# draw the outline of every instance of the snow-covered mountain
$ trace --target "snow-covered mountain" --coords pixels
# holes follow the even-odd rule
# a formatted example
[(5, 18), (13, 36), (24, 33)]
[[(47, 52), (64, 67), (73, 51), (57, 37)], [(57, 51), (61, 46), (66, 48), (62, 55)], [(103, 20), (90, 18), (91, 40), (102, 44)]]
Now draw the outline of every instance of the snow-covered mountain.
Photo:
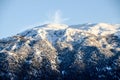
[(98, 23), (94, 24), (90, 23), (85, 23), (87, 24), (72, 25), (70, 26), (62, 24), (47, 24), (30, 29), (11, 37), (4, 38), (0, 40), (0, 79), (5, 80), (39, 80), (43, 79), (48, 80), (81, 80), (79, 79), (86, 80), (112, 80), (110, 79), (119, 80), (120, 78), (120, 24), (114, 24)]

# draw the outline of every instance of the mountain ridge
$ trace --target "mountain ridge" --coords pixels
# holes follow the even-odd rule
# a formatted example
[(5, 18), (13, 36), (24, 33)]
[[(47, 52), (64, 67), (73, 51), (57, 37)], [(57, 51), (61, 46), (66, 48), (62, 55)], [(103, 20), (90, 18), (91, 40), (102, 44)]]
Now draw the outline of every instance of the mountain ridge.
[(94, 24), (90, 23), (88, 24), (74, 25), (70, 26), (62, 24), (47, 24), (35, 27), (31, 29), (29, 29), (23, 32), (11, 37), (0, 39), (0, 79), (5, 80), (19, 80), (23, 79), (28, 80), (38, 80), (42, 79), (47, 80), (78, 80), (82, 79), (87, 80), (99, 80), (103, 79), (104, 80), (108, 80), (112, 79), (119, 80), (120, 78), (119, 72), (120, 66), (120, 27), (117, 23), (117, 25), (102, 23)]

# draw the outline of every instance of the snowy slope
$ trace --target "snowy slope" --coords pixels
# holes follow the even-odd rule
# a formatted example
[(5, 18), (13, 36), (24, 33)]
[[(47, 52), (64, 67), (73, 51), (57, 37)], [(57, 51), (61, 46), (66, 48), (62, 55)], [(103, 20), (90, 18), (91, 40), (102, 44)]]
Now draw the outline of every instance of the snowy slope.
[[(66, 26), (68, 25), (58, 24), (48, 24), (36, 27), (28, 30), (19, 34), (18, 35), (18, 36), (22, 36), (33, 39), (34, 38), (47, 39), (53, 43), (55, 42), (53, 41), (64, 39), (61, 41), (73, 41), (73, 38), (75, 41), (77, 37), (78, 39), (78, 35), (81, 36), (79, 35), (80, 33), (84, 34), (85, 32), (85, 35), (90, 34), (92, 34), (98, 36), (104, 36), (110, 34), (115, 34), (119, 36), (120, 26), (116, 25), (114, 25), (103, 23), (93, 24), (89, 23), (89, 24), (78, 25)], [(71, 36), (75, 35), (74, 36), (74, 37)]]
[(0, 79), (7, 80), (24, 80), (22, 79), (29, 80), (40, 80), (38, 79), (45, 80), (81, 80), (79, 79), (85, 80), (89, 80), (87, 79), (94, 80), (108, 80), (112, 79), (114, 80), (118, 80), (120, 79), (119, 72), (120, 74), (119, 68), (120, 70), (120, 24), (116, 24), (98, 23), (94, 24), (90, 23), (85, 23), (87, 24), (71, 25), (71, 26), (63, 24), (47, 24), (35, 27), (27, 30), (11, 37), (8, 37), (0, 40)]

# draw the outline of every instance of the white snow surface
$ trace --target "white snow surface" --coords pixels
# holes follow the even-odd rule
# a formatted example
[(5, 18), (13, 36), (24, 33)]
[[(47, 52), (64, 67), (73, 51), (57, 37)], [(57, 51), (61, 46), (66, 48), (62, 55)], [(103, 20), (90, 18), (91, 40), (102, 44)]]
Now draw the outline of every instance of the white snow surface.
[[(65, 42), (79, 41), (81, 42), (84, 37), (89, 35), (91, 34), (95, 36), (104, 36), (110, 34), (114, 34), (118, 36), (119, 38), (120, 36), (120, 24), (115, 24), (99, 23), (94, 24), (90, 23), (86, 23), (86, 24), (73, 25), (69, 26), (64, 24), (47, 24), (40, 26), (35, 27), (31, 29), (25, 31), (21, 33), (17, 34), (17, 36), (22, 36), (26, 38), (27, 39), (33, 40), (34, 39), (42, 39), (47, 40), (51, 42), (53, 44), (58, 41)], [(5, 38), (8, 39), (12, 39), (10, 38)], [(13, 48), (14, 50), (14, 47)]]

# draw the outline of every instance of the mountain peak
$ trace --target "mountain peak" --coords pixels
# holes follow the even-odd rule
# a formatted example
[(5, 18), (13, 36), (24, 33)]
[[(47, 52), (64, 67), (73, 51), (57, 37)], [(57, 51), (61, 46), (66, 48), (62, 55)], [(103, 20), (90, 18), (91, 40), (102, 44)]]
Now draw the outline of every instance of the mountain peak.
[(68, 27), (67, 25), (63, 24), (48, 24), (47, 27), (55, 29), (64, 29)]
[(63, 24), (47, 24), (30, 29), (16, 35), (15, 36), (3, 39), (0, 40), (0, 79), (7, 80), (19, 80), (17, 79), (24, 80), (22, 79), (32, 80), (36, 79), (37, 80), (45, 80), (43, 79), (52, 80), (72, 80), (70, 79), (77, 80), (81, 80), (79, 79), (86, 80), (92, 79), (95, 80), (107, 80), (111, 79), (114, 80), (118, 80), (120, 79), (119, 72), (120, 74), (119, 68), (120, 70), (120, 36), (120, 26), (118, 25), (111, 25), (104, 23), (92, 24), (88, 23), (90, 24), (85, 24), (68, 26)]
[(41, 26), (35, 27), (36, 28), (49, 29), (54, 29), (52, 30), (57, 29), (64, 29), (68, 27), (68, 25), (62, 24), (52, 23), (48, 23), (50, 24), (45, 24)]

